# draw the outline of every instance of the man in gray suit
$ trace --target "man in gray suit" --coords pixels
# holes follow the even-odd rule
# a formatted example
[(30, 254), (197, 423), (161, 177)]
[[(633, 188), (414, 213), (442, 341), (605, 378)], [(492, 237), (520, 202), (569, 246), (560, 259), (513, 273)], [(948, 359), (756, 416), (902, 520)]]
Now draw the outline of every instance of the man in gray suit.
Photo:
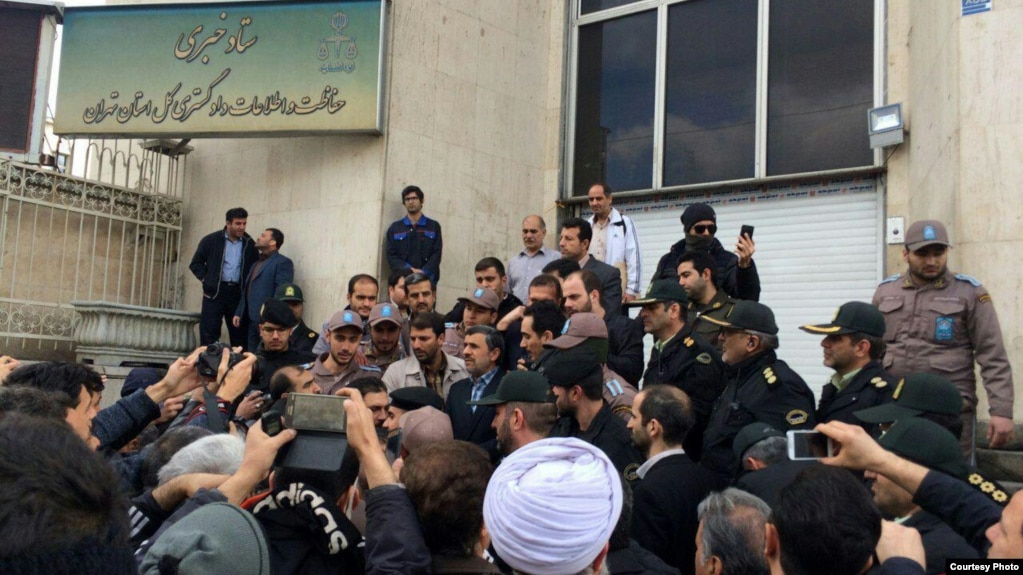
[(563, 222), (560, 238), (559, 247), (563, 258), (577, 261), (581, 269), (590, 270), (600, 279), (603, 289), (601, 301), (603, 307), (609, 315), (621, 313), (622, 297), (622, 279), (620, 271), (616, 268), (589, 256), (589, 246), (592, 239), (592, 229), (589, 222), (581, 218), (569, 218)]

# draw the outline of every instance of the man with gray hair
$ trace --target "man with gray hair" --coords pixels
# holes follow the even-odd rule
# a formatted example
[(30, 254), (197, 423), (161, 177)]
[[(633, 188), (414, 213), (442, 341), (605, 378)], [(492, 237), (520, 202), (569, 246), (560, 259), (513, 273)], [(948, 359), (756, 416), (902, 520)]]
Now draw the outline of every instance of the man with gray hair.
[(721, 492), (712, 493), (700, 503), (698, 510), (699, 524), (696, 539), (695, 572), (699, 575), (765, 575), (770, 572), (763, 551), (765, 543), (765, 527), (771, 510), (766, 503), (757, 497), (737, 488), (729, 488)]
[(508, 283), (508, 291), (524, 302), (528, 301), (528, 290), (532, 279), (539, 275), (547, 264), (560, 258), (560, 253), (555, 249), (545, 247), (544, 242), (546, 235), (546, 225), (542, 217), (538, 215), (528, 215), (522, 222), (522, 238), (524, 249), (508, 261), (507, 271)]
[(769, 505), (773, 505), (780, 490), (793, 481), (798, 474), (808, 467), (819, 464), (814, 461), (793, 461), (788, 459), (786, 435), (766, 423), (752, 423), (740, 430), (733, 443), (733, 452), (738, 459), (742, 468), (735, 486), (760, 498)]
[(731, 313), (723, 320), (701, 315), (701, 320), (712, 322), (722, 327), (719, 339), (722, 349), (722, 361), (733, 369), (735, 374), (715, 404), (705, 433), (701, 463), (718, 474), (723, 487), (739, 469), (732, 448), (733, 441), (742, 427), (753, 422), (766, 423), (779, 430), (810, 428), (814, 425), (815, 400), (812, 392), (803, 379), (778, 357), (775, 351), (778, 347), (778, 327), (772, 310), (765, 305), (751, 301), (743, 300), (736, 303)]

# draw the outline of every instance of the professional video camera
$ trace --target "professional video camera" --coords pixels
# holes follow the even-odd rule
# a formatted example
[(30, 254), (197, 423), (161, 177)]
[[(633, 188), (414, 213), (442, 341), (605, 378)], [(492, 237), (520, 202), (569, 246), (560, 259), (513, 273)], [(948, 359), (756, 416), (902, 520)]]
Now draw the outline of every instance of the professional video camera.
[(346, 431), (347, 419), (343, 405), (345, 397), (330, 395), (289, 393), (285, 410), (283, 427), (281, 423), (281, 415), (273, 410), (262, 416), (263, 429), (269, 435), (277, 435), (284, 427), (297, 430), (297, 437), (279, 450), (274, 466), (329, 471), (336, 471), (341, 468), (348, 446)]

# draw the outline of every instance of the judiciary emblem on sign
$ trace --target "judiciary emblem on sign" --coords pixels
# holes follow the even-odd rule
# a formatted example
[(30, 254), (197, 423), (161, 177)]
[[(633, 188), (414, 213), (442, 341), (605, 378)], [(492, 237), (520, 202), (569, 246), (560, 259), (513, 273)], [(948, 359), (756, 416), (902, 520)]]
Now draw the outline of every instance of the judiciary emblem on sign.
[(359, 55), (356, 38), (343, 33), (344, 29), (348, 26), (348, 17), (343, 11), (339, 11), (330, 18), (330, 25), (333, 29), (333, 35), (321, 39), (317, 53), (317, 59), (324, 62), (319, 68), (322, 73), (338, 72), (353, 73), (356, 67), (355, 60)]

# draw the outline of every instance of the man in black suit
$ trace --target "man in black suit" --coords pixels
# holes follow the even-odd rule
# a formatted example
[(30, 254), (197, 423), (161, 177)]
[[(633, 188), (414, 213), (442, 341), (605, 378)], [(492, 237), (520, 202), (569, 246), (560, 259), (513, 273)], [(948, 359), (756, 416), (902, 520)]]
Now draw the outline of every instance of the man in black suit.
[(632, 528), (633, 538), (643, 547), (660, 557), (665, 563), (679, 569), (682, 574), (694, 573), (695, 538), (698, 524), (698, 504), (715, 488), (716, 478), (713, 473), (693, 462), (682, 449), (682, 442), (694, 422), (692, 402), (682, 390), (670, 385), (653, 385), (643, 389), (633, 400), (633, 416), (628, 425), (632, 431), (634, 444), (646, 455), (647, 460), (637, 471), (640, 478), (634, 489), (634, 504)]
[(464, 339), (463, 358), (470, 377), (456, 382), (451, 387), (445, 409), (451, 420), (454, 439), (467, 441), (480, 445), (492, 453), (496, 453), (496, 432), (491, 426), (496, 411), (492, 406), (476, 405), (469, 405), (468, 402), (477, 400), (495, 393), (505, 372), (500, 366), (504, 350), (503, 336), (491, 326), (477, 325), (468, 329)]
[(622, 297), (622, 281), (621, 272), (616, 268), (589, 256), (589, 246), (592, 239), (592, 228), (586, 220), (579, 218), (568, 218), (562, 225), (559, 247), (562, 257), (576, 261), (582, 269), (591, 271), (597, 275), (603, 288), (601, 300), (604, 310), (609, 314), (621, 313)]

